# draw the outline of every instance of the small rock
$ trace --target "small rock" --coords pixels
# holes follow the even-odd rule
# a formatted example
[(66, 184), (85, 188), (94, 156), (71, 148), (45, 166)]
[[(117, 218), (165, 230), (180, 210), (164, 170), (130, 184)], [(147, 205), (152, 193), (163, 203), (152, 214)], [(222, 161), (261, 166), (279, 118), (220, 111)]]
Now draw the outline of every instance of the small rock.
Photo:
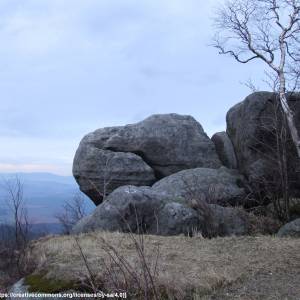
[(279, 230), (277, 235), (280, 237), (294, 237), (299, 238), (300, 236), (300, 218), (299, 218), (295, 220), (286, 224), (282, 227), (281, 226), (280, 230)]

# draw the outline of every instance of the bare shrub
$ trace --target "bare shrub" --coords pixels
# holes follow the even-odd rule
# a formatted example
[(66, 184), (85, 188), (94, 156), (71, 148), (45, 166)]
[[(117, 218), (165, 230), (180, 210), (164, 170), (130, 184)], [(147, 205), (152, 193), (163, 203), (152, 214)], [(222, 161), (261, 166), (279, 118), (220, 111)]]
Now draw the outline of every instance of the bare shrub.
[(81, 192), (77, 192), (71, 200), (68, 200), (63, 204), (61, 212), (56, 214), (55, 217), (59, 222), (62, 225), (64, 234), (70, 234), (73, 227), (78, 221), (87, 215), (86, 210), (85, 204), (85, 200), (83, 195)]
[(249, 234), (252, 235), (256, 235), (260, 234), (265, 235), (270, 235), (277, 233), (280, 228), (282, 224), (278, 220), (268, 216), (258, 215), (252, 214), (254, 213), (249, 213), (250, 226), (249, 227)]
[(6, 203), (10, 210), (13, 216), (14, 232), (14, 240), (16, 249), (24, 248), (28, 241), (29, 226), (27, 210), (26, 210), (23, 192), (23, 184), (17, 175), (13, 180), (4, 180), (4, 186), (7, 193), (6, 199)]
[(22, 265), (26, 247), (27, 247), (29, 240), (29, 231), (30, 227), (29, 223), (28, 216), (23, 193), (23, 184), (21, 180), (17, 175), (12, 179), (3, 180), (3, 185), (7, 193), (5, 201), (12, 214), (12, 224), (8, 223), (6, 227), (2, 227), (3, 229), (6, 228), (6, 238), (3, 239), (4, 244), (3, 246), (8, 250), (9, 254), (7, 258), (8, 266), (12, 273), (16, 272), (20, 275), (22, 275), (23, 271)]
[(25, 202), (23, 192), (23, 184), (21, 180), (18, 176), (8, 179), (3, 179), (2, 186), (6, 193), (4, 199), (3, 207), (7, 206), (8, 212), (8, 218), (0, 223), (0, 290), (5, 289), (14, 282), (25, 274), (24, 261), (26, 253), (26, 248), (29, 242), (30, 236), (30, 226)]
[(144, 236), (142, 233), (135, 235), (130, 231), (127, 235), (132, 243), (137, 257), (137, 261), (133, 262), (128, 259), (111, 243), (102, 236), (97, 242), (100, 251), (105, 252), (107, 255), (108, 259), (102, 261), (102, 274), (100, 278), (90, 265), (88, 259), (81, 246), (78, 238), (74, 237), (75, 242), (87, 272), (80, 279), (82, 285), (95, 293), (104, 292), (109, 293), (113, 292), (126, 293), (130, 292), (130, 296), (134, 299), (143, 299), (147, 300), (154, 299), (161, 299), (158, 283), (159, 245), (150, 251), (153, 255), (146, 254), (146, 247), (144, 241)]
[(207, 189), (200, 192), (196, 188), (202, 185), (197, 177), (198, 176), (193, 175), (188, 179), (183, 176), (181, 178), (184, 183), (184, 187), (187, 192), (187, 197), (186, 199), (190, 207), (197, 211), (199, 217), (202, 222), (202, 236), (210, 238), (218, 236), (218, 227), (215, 222), (213, 213), (212, 209), (210, 205), (211, 203), (215, 203), (218, 198), (218, 193), (219, 193), (217, 185), (210, 185)]

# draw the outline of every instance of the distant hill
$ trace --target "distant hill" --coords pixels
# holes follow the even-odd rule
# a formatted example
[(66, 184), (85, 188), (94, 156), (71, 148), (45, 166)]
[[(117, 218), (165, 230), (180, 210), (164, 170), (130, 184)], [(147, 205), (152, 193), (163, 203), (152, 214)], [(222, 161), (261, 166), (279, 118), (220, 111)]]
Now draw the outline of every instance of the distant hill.
[[(5, 180), (13, 180), (17, 175), (22, 181), (24, 189), (24, 197), (30, 220), (34, 223), (56, 223), (57, 221), (54, 217), (55, 214), (59, 212), (63, 204), (66, 200), (70, 200), (80, 191), (77, 184), (72, 176), (61, 176), (49, 173), (0, 173), (0, 222), (3, 222), (9, 215), (9, 211), (5, 199), (7, 196), (7, 192), (5, 189)], [(89, 213), (95, 206), (86, 196), (86, 208)]]
[[(37, 223), (35, 224), (30, 224), (28, 230), (28, 238), (31, 239), (36, 239), (43, 236), (50, 234), (62, 234), (63, 232), (63, 228), (60, 224), (56, 223)], [(10, 240), (8, 241), (14, 240), (14, 227), (11, 225), (4, 224), (0, 224), (0, 243), (1, 241)]]

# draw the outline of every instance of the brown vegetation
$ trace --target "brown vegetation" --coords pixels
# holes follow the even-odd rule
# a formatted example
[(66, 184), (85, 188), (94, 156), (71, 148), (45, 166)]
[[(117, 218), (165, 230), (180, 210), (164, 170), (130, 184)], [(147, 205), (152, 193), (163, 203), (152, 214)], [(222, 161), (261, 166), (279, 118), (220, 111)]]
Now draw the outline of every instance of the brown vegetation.
[[(200, 237), (191, 237), (178, 236), (172, 237), (150, 236), (143, 236), (145, 258), (149, 265), (156, 265), (157, 275), (153, 276), (158, 292), (166, 299), (217, 299), (224, 299), (229, 292), (232, 298), (239, 296), (243, 299), (285, 299), (297, 299), (295, 295), (300, 295), (299, 279), (300, 265), (300, 239), (281, 239), (269, 236), (262, 237), (239, 237), (204, 239)], [(111, 275), (106, 270), (118, 271), (118, 264), (112, 260), (112, 257), (126, 260), (126, 264), (130, 264), (130, 268), (136, 266), (135, 270), (139, 271), (140, 265), (140, 258), (133, 240), (128, 234), (99, 232), (79, 235), (77, 238), (88, 265), (99, 287), (104, 291), (111, 288)], [(49, 280), (61, 280), (65, 282), (76, 282), (89, 276), (87, 269), (73, 236), (62, 236), (45, 238), (33, 242), (28, 253), (27, 262), (30, 264), (35, 263), (35, 275), (40, 274)], [(158, 256), (152, 250), (159, 248), (158, 263), (154, 263)], [(124, 276), (120, 274), (114, 278), (124, 280)], [(129, 295), (137, 291), (128, 289)], [(142, 295), (138, 299), (145, 299)], [(116, 257), (114, 250), (118, 252)], [(243, 287), (247, 288), (246, 293)]]

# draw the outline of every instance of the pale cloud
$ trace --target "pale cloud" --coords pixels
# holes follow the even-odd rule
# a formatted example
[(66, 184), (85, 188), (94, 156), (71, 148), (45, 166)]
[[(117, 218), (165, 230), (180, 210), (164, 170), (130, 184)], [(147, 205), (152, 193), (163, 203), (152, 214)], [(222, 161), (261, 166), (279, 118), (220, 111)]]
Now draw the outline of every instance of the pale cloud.
[(0, 137), (0, 172), (36, 172), (40, 171), (45, 172), (51, 172), (63, 175), (70, 175), (73, 156), (77, 146), (77, 140), (37, 138), (15, 137)]
[(0, 168), (1, 172), (6, 173), (25, 172), (23, 173), (42, 172), (49, 172), (61, 175), (70, 175), (69, 168), (69, 166), (58, 165), (44, 164), (14, 164), (0, 163)]
[(234, 63), (231, 59), (219, 56), (215, 50), (208, 46), (213, 33), (211, 17), (218, 1), (180, 0), (30, 0), (2, 0), (0, 6), (0, 64), (0, 172), (7, 164), (12, 169), (19, 166), (37, 168), (61, 168), (71, 173), (72, 160), (77, 146), (83, 134), (100, 127), (118, 125), (139, 121), (149, 114), (174, 112), (193, 115), (210, 135), (217, 131), (225, 128), (225, 115), (227, 110), (249, 93), (248, 89), (239, 83), (251, 77), (261, 79), (262, 69), (257, 63), (246, 66)]

